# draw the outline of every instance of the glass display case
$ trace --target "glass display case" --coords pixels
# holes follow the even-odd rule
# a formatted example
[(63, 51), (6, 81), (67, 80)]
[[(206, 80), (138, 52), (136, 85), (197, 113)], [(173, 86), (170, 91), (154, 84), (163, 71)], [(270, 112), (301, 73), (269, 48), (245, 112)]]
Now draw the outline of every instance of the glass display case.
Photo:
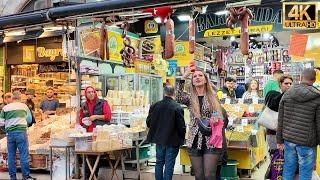
[(143, 90), (145, 94), (148, 94), (150, 104), (154, 103), (162, 99), (163, 95), (163, 90), (162, 77), (153, 75), (135, 74), (124, 74), (122, 75), (106, 75), (106, 89), (113, 90), (131, 91), (136, 90)]

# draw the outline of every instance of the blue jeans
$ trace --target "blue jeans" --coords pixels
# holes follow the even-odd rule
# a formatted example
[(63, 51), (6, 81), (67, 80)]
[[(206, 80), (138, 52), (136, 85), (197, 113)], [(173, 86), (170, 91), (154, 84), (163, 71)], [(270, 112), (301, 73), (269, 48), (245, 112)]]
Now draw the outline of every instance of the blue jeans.
[[(158, 145), (156, 145), (156, 159), (155, 176), (156, 180), (172, 180), (172, 178), (174, 170), (175, 161), (179, 151), (179, 147), (173, 147)], [(163, 172), (163, 168), (165, 165), (165, 169)]]
[(293, 180), (296, 172), (297, 168), (299, 168), (299, 180), (311, 180), (312, 176), (313, 169), (316, 161), (316, 147), (308, 147), (299, 145), (286, 141), (285, 140), (284, 146), (285, 144), (284, 151), (284, 161), (283, 176), (283, 180)]
[(29, 176), (30, 172), (29, 161), (29, 157), (28, 140), (26, 132), (8, 132), (7, 134), (7, 138), (8, 158), (9, 174), (11, 180), (15, 180), (16, 178), (16, 153), (17, 149), (19, 150), (20, 160), (21, 169), (23, 178), (27, 178)]

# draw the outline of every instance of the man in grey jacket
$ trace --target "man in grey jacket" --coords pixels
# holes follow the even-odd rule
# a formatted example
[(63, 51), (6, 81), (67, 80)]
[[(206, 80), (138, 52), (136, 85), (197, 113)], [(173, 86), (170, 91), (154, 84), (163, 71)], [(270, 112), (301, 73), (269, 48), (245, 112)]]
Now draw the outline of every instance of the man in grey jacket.
[(302, 73), (302, 79), (301, 83), (293, 86), (284, 94), (280, 103), (278, 121), (277, 138), (278, 148), (284, 150), (284, 155), (283, 180), (293, 180), (297, 168), (299, 168), (299, 180), (307, 180), (311, 179), (314, 165), (315, 165), (317, 152), (316, 147), (320, 141), (320, 91), (312, 86), (316, 79), (316, 72), (312, 69), (305, 69)]

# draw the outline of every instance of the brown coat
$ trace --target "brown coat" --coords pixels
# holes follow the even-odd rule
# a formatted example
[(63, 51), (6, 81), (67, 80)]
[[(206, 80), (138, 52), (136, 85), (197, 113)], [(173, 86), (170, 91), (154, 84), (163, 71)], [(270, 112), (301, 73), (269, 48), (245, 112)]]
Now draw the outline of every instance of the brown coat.
[[(177, 94), (177, 98), (176, 96), (177, 102), (178, 102), (187, 106), (190, 112), (190, 117), (189, 130), (187, 142), (187, 148), (191, 148), (196, 135), (198, 134), (198, 136), (197, 149), (201, 149), (203, 136), (201, 132), (197, 129), (199, 129), (194, 115), (192, 111), (191, 110), (191, 96), (188, 92), (184, 92), (184, 81), (182, 80), (178, 83)], [(201, 108), (201, 117), (203, 117), (210, 118), (212, 113), (209, 109), (209, 105), (208, 98), (204, 95), (203, 104)], [(210, 135), (204, 138), (206, 138), (206, 144), (208, 148), (214, 148), (213, 146), (209, 144)]]

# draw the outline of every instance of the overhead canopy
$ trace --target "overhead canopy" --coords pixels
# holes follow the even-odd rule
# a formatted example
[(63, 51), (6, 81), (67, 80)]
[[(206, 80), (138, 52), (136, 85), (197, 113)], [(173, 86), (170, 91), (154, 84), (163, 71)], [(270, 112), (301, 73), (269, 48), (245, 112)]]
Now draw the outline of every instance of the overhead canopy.
[(179, 1), (175, 0), (111, 0), (107, 1), (103, 1), (94, 3), (90, 3), (74, 5), (51, 8), (46, 10), (44, 10), (27, 13), (18, 14), (0, 17), (0, 30), (12, 28), (37, 24), (45, 23), (51, 21), (68, 17), (86, 15), (112, 12), (121, 10), (125, 9), (129, 10), (148, 7), (152, 7), (162, 5), (167, 5), (180, 3), (184, 2), (188, 2), (187, 0), (183, 0)]

